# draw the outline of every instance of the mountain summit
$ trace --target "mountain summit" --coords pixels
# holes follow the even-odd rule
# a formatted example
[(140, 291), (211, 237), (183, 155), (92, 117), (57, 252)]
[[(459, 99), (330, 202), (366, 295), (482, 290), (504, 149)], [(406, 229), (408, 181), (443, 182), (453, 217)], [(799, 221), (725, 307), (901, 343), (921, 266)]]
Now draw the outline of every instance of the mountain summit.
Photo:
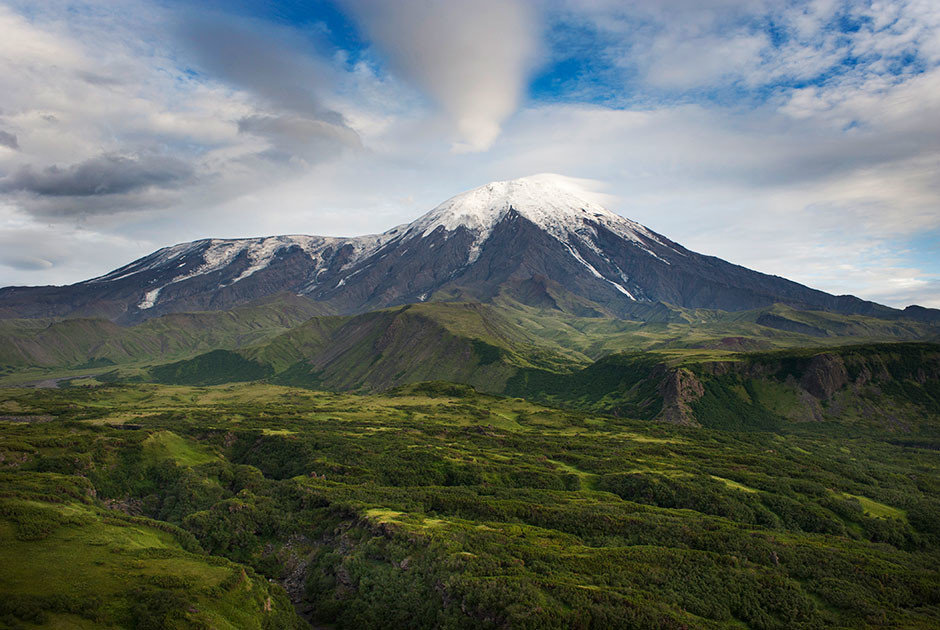
[(550, 174), (540, 174), (513, 180), (493, 182), (451, 198), (408, 226), (407, 234), (416, 235), (420, 233), (426, 236), (438, 228), (451, 232), (463, 227), (476, 235), (470, 258), (475, 259), (480, 247), (490, 236), (495, 226), (513, 211), (562, 242), (567, 242), (583, 230), (594, 231), (592, 224), (599, 223), (609, 230), (629, 240), (640, 242), (640, 237), (656, 239), (652, 232), (640, 225), (608, 210), (602, 206), (585, 198), (583, 192), (571, 178)]
[(120, 322), (134, 322), (170, 312), (225, 309), (287, 290), (320, 302), (327, 312), (354, 313), (401, 304), (428, 301), (506, 301), (589, 316), (626, 316), (636, 312), (638, 304), (662, 302), (681, 307), (738, 311), (782, 303), (799, 308), (892, 316), (901, 312), (850, 296), (835, 296), (691, 251), (589, 199), (572, 179), (557, 175), (541, 174), (514, 180), (493, 182), (449, 199), (415, 221), (376, 235), (346, 238), (295, 235), (245, 239), (208, 239), (167, 247), (98, 278), (65, 287), (10, 287), (0, 290), (0, 317), (101, 316)]

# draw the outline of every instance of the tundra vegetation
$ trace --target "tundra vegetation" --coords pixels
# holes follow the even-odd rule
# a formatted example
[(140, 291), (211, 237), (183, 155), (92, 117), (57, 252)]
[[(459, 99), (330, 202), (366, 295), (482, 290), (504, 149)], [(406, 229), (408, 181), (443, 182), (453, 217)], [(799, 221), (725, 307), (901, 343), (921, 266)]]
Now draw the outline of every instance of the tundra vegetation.
[[(641, 369), (625, 355), (610, 360), (600, 375), (555, 388), (534, 363), (511, 383), (552, 407), (521, 398), (484, 394), (467, 385), (428, 381), (374, 393), (333, 393), (260, 382), (202, 386), (80, 380), (60, 389), (0, 389), (0, 627), (268, 628), (316, 627), (355, 628), (936, 628), (940, 623), (940, 393), (930, 367), (936, 347), (916, 345), (835, 352), (763, 353), (724, 367), (712, 360), (665, 360), (668, 369), (684, 370), (674, 390), (686, 392), (687, 424), (653, 421), (671, 401), (672, 389), (644, 380), (656, 366)], [(179, 366), (166, 373), (199, 374)]]

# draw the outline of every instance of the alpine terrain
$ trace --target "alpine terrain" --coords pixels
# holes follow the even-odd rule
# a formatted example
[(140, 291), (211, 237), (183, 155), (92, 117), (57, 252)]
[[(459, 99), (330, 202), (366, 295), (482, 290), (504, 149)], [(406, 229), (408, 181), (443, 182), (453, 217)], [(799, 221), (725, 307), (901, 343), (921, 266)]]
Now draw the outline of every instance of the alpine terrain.
[(940, 319), (936, 310), (917, 307), (897, 310), (849, 296), (835, 296), (694, 252), (589, 200), (564, 176), (539, 175), (487, 185), (455, 196), (416, 220), (378, 235), (351, 238), (300, 236), (198, 241), (168, 247), (95, 279), (64, 287), (7, 287), (0, 292), (0, 628), (488, 629), (750, 629), (940, 628)]
[[(0, 288), (0, 317), (98, 316), (126, 324), (173, 312), (228, 309), (284, 290), (310, 298), (335, 314), (359, 313), (389, 306), (428, 301), (495, 301), (506, 300), (581, 316), (628, 316), (642, 304), (663, 303), (679, 307), (741, 311), (782, 303), (796, 308), (896, 318), (903, 312), (850, 296), (835, 296), (694, 252), (583, 197), (569, 178), (547, 174), (491, 183), (455, 196), (413, 222), (377, 235), (345, 238), (295, 235), (233, 240), (208, 239), (167, 247), (102, 276), (70, 286)], [(917, 308), (908, 315), (938, 319), (940, 312)]]

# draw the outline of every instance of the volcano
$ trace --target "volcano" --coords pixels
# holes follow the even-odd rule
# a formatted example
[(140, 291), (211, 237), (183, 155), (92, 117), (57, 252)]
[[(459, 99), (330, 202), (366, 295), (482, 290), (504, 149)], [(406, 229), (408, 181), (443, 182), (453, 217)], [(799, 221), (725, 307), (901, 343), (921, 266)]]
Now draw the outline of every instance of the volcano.
[(432, 301), (507, 301), (584, 316), (629, 317), (641, 306), (661, 303), (677, 307), (742, 311), (780, 303), (800, 309), (894, 317), (903, 312), (851, 296), (837, 296), (688, 250), (677, 243), (590, 200), (569, 177), (545, 174), (488, 184), (453, 197), (412, 222), (379, 234), (349, 238), (294, 235), (239, 239), (205, 239), (164, 248), (102, 276), (69, 286), (0, 288), (0, 317), (104, 317), (120, 323), (132, 323), (173, 312), (227, 309), (287, 290), (322, 304), (325, 312), (352, 314), (395, 305)]

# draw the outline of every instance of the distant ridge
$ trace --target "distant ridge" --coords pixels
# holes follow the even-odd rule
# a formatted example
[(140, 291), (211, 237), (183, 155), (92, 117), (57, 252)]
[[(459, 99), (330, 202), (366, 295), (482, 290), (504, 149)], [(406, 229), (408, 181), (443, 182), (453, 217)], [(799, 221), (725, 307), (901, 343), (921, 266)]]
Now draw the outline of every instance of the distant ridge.
[(517, 302), (576, 315), (625, 318), (639, 305), (662, 303), (678, 307), (741, 311), (782, 303), (795, 308), (940, 322), (940, 311), (915, 307), (902, 311), (850, 296), (835, 296), (692, 251), (591, 201), (571, 178), (546, 174), (493, 183), (456, 195), (413, 222), (377, 235), (345, 238), (294, 235), (232, 240), (206, 239), (164, 248), (100, 277), (65, 287), (8, 287), (0, 290), (0, 318), (68, 317), (103, 317), (119, 323), (132, 323), (175, 312), (229, 309), (285, 290), (319, 302), (326, 311), (351, 314), (403, 304), (431, 301)]

